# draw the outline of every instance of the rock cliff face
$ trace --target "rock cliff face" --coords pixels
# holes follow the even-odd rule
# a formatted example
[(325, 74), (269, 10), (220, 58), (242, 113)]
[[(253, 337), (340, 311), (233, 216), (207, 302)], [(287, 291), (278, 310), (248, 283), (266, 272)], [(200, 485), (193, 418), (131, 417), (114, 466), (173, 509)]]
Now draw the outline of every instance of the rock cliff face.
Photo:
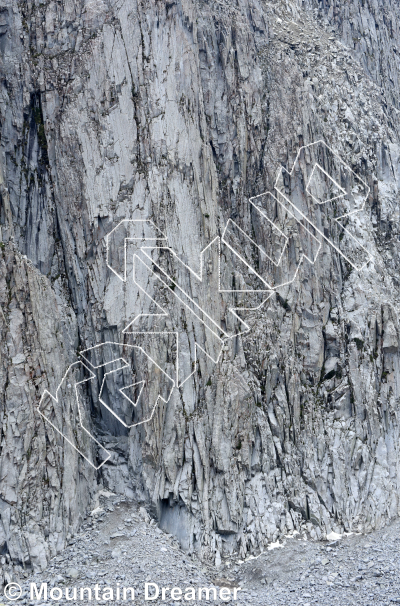
[[(0, 7), (1, 90), (0, 315), (0, 544), (5, 564), (42, 566), (69, 541), (102, 486), (147, 504), (165, 528), (177, 536), (186, 550), (217, 560), (236, 551), (242, 558), (297, 528), (318, 539), (330, 532), (364, 531), (381, 526), (398, 514), (400, 473), (398, 420), (400, 379), (398, 343), (399, 279), (399, 38), (400, 8), (395, 0), (342, 2), (229, 0), (225, 2), (137, 0), (4, 2)], [(105, 342), (133, 343), (123, 330), (135, 317), (138, 291), (107, 268), (106, 236), (124, 219), (153, 221), (182, 260), (198, 272), (200, 252), (223, 231), (230, 218), (261, 246), (268, 246), (262, 221), (248, 200), (274, 188), (278, 167), (292, 168), (299, 148), (323, 139), (370, 189), (355, 229), (356, 236), (373, 259), (358, 272), (323, 238), (314, 263), (303, 259), (294, 282), (278, 289), (258, 311), (247, 312), (250, 333), (226, 341), (217, 363), (202, 357), (195, 373), (145, 424), (127, 430), (98, 402), (101, 375), (81, 392), (93, 434), (113, 455), (97, 472), (43, 420), (36, 410), (45, 388), (53, 395), (79, 352)], [(291, 240), (279, 269), (270, 269), (273, 284), (284, 284), (309, 244), (304, 241), (294, 216), (282, 228)], [(73, 397), (67, 393), (54, 404), (54, 416), (73, 433), (80, 428)], [(257, 287), (256, 278), (225, 253), (225, 279), (233, 274), (236, 284)], [(172, 327), (192, 346), (194, 330), (185, 317), (171, 319)], [(313, 213), (325, 236), (331, 233), (322, 208), (312, 209), (300, 181), (307, 212)], [(208, 302), (225, 323), (226, 300)], [(157, 353), (165, 362), (172, 346), (168, 339)], [(112, 253), (123, 264), (123, 247), (116, 243)], [(276, 210), (272, 220), (282, 226), (285, 220)]]

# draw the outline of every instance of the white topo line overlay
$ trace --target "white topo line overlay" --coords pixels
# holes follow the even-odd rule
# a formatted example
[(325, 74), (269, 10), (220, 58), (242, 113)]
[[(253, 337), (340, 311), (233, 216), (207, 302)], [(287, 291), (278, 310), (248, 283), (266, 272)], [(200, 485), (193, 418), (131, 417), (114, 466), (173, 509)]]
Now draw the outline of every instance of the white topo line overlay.
[[(279, 171), (275, 186), (276, 193), (281, 196), (286, 204), (293, 209), (333, 248), (355, 269), (358, 271), (362, 270), (373, 258), (372, 254), (368, 251), (350, 231), (342, 225), (339, 221), (346, 218), (351, 217), (363, 211), (370, 192), (370, 187), (342, 160), (338, 154), (323, 141), (319, 141), (301, 147), (297, 154), (291, 172), (287, 171), (284, 167)], [(306, 216), (296, 203), (287, 196), (278, 185), (281, 176), (286, 173), (290, 176), (294, 175), (295, 169), (301, 165), (301, 156), (304, 151), (318, 145), (329, 151), (344, 169), (352, 175), (354, 182), (360, 184), (364, 189), (364, 193), (360, 207), (332, 218), (355, 244), (358, 247), (365, 253), (367, 260), (361, 265), (357, 265), (334, 243), (330, 237), (325, 234), (324, 230), (320, 229), (310, 217)], [(348, 193), (337, 181), (322, 168), (318, 162), (315, 162), (306, 186), (306, 191), (318, 205), (335, 200), (343, 199)], [(333, 183), (340, 193), (322, 201), (317, 199), (310, 190), (310, 185), (315, 172), (317, 168)]]
[[(304, 151), (318, 145), (329, 151), (343, 169), (352, 175), (353, 181), (361, 185), (365, 195), (360, 207), (332, 219), (337, 221), (363, 211), (370, 189), (334, 151), (321, 140), (299, 149), (291, 171), (282, 168), (275, 184), (274, 192), (265, 192), (249, 200), (250, 205), (282, 243), (279, 249), (261, 247), (232, 218), (227, 221), (221, 237), (214, 238), (200, 253), (200, 270), (197, 274), (190, 266), (182, 262), (177, 254), (167, 244), (167, 238), (152, 220), (123, 219), (106, 235), (106, 265), (120, 281), (127, 283), (127, 248), (129, 244), (137, 247), (132, 257), (133, 263), (132, 282), (158, 309), (159, 313), (140, 313), (123, 329), (123, 334), (161, 336), (174, 335), (176, 340), (176, 371), (174, 376), (166, 373), (142, 347), (115, 342), (105, 342), (79, 352), (83, 360), (70, 365), (57, 388), (55, 397), (46, 389), (42, 394), (37, 410), (44, 420), (68, 442), (89, 464), (97, 470), (108, 461), (111, 455), (88, 430), (84, 425), (78, 389), (79, 385), (97, 378), (93, 371), (112, 365), (112, 370), (104, 372), (99, 392), (99, 401), (125, 428), (132, 428), (151, 421), (160, 400), (168, 404), (174, 387), (180, 388), (194, 373), (195, 369), (182, 379), (179, 374), (179, 331), (133, 331), (134, 324), (147, 316), (154, 318), (168, 317), (169, 313), (158, 304), (137, 281), (136, 272), (137, 263), (142, 263), (150, 274), (157, 278), (168, 290), (171, 300), (184, 307), (203, 327), (205, 331), (209, 331), (220, 345), (218, 355), (212, 355), (196, 342), (194, 349), (194, 369), (197, 365), (197, 350), (201, 351), (216, 364), (220, 359), (224, 342), (240, 334), (247, 334), (251, 328), (236, 312), (259, 310), (279, 287), (290, 285), (296, 279), (301, 264), (304, 258), (314, 265), (322, 246), (322, 237), (357, 270), (362, 269), (373, 257), (344, 226), (338, 223), (356, 245), (366, 253), (368, 260), (359, 268), (305, 213), (279, 186), (280, 177), (285, 174), (292, 177)], [(107, 378), (114, 373), (130, 368), (129, 362), (123, 357), (119, 356), (97, 365), (91, 362), (90, 352), (95, 353), (97, 349), (106, 345), (122, 348), (131, 348), (141, 352), (162, 374), (171, 386), (165, 398), (159, 394), (147, 418), (135, 423), (127, 424), (105, 400), (103, 394)], [(229, 311), (241, 327), (240, 332), (231, 334), (208, 312), (185, 291), (165, 269), (152, 258), (149, 251), (167, 250), (176, 261), (201, 284), (207, 283), (207, 274), (204, 269), (204, 260), (208, 250), (212, 252), (214, 245), (217, 250), (218, 276), (218, 293), (265, 293), (265, 297), (257, 307), (227, 307)], [(247, 261), (241, 249), (237, 249), (227, 235), (232, 227), (260, 254), (264, 255), (275, 268), (282, 266), (282, 261), (291, 235), (287, 235), (267, 215), (266, 210), (259, 204), (268, 194), (278, 208), (299, 224), (315, 247), (314, 255), (302, 253), (290, 280), (276, 285), (272, 284)], [(50, 397), (54, 407), (60, 404), (60, 390), (68, 375), (79, 368), (90, 376), (74, 382), (75, 399), (79, 418), (79, 425), (93, 445), (104, 451), (105, 455), (100, 465), (96, 465), (44, 412), (43, 405), (46, 398)], [(259, 289), (222, 289), (221, 284), (221, 243), (263, 284)], [(319, 205), (343, 198), (349, 193), (318, 162), (314, 162), (305, 189), (308, 195)], [(141, 380), (117, 390), (135, 409), (142, 395), (147, 381)], [(312, 181), (317, 173), (322, 174), (328, 184), (335, 188), (335, 194), (325, 200), (318, 200), (312, 190)], [(123, 246), (123, 273), (113, 266), (111, 255), (112, 237)], [(123, 391), (140, 386), (139, 392), (134, 401)], [(279, 252), (276, 261), (274, 252)], [(173, 283), (172, 289), (168, 281)]]

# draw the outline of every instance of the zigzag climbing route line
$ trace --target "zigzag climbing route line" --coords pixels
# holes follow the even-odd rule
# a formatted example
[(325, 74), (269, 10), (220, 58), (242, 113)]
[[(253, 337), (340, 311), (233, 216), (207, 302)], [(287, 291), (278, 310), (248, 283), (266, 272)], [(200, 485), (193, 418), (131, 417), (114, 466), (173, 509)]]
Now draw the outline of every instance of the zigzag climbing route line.
[[(291, 171), (282, 168), (277, 177), (274, 193), (266, 192), (250, 199), (250, 215), (263, 236), (248, 236), (248, 228), (229, 218), (220, 237), (216, 237), (200, 252), (200, 271), (196, 272), (169, 247), (166, 235), (150, 219), (123, 219), (106, 237), (106, 265), (121, 282), (126, 283), (131, 269), (132, 286), (137, 290), (140, 308), (121, 333), (136, 340), (134, 345), (110, 341), (80, 351), (83, 361), (76, 362), (69, 367), (56, 391), (55, 398), (45, 389), (37, 410), (47, 422), (97, 470), (112, 456), (87, 429), (79, 391), (81, 385), (95, 380), (99, 386), (98, 401), (126, 428), (137, 427), (151, 420), (160, 402), (168, 403), (174, 388), (181, 388), (196, 372), (200, 355), (204, 355), (215, 364), (219, 362), (225, 341), (249, 332), (251, 328), (242, 315), (262, 308), (274, 292), (293, 283), (304, 260), (314, 265), (325, 241), (356, 269), (361, 270), (372, 257), (354, 235), (360, 228), (359, 223), (352, 221), (364, 209), (370, 188), (322, 140), (299, 149)], [(62, 393), (67, 393), (74, 386), (71, 402), (78, 412), (80, 434), (64, 420), (60, 410)], [(119, 394), (132, 410), (127, 416), (141, 413), (144, 418), (128, 422), (119, 408), (110, 402), (110, 382), (115, 385), (111, 392)], [(242, 284), (237, 288), (234, 281), (231, 288), (221, 282), (238, 266)], [(293, 238), (300, 253), (298, 261), (288, 266), (287, 252)], [(164, 348), (156, 348), (162, 339), (167, 339), (172, 353), (168, 361), (157, 359)], [(323, 218), (343, 234), (336, 238), (321, 227)], [(132, 363), (142, 369), (143, 377), (132, 379)], [(97, 464), (96, 448), (103, 452), (101, 464)], [(126, 392), (131, 389), (138, 394), (129, 398)], [(128, 377), (127, 384), (114, 388)], [(75, 378), (76, 373), (89, 375)], [(226, 272), (221, 270), (222, 258)], [(134, 249), (128, 257), (128, 247)]]
[[(366, 204), (370, 191), (369, 186), (323, 141), (318, 141), (300, 148), (290, 172), (283, 168), (279, 172), (275, 185), (275, 189), (285, 207), (301, 217), (306, 223), (309, 229), (313, 230), (342, 256), (352, 267), (358, 271), (362, 270), (373, 258), (371, 254), (360, 242), (352, 231), (356, 233), (360, 226), (357, 221)], [(328, 203), (341, 202), (342, 208), (338, 210), (334, 204), (325, 215), (327, 220), (334, 223), (337, 228), (342, 231), (337, 242), (320, 226), (312, 215), (315, 206), (326, 209)], [(300, 204), (305, 200), (295, 193), (299, 188), (299, 176), (307, 181), (305, 189), (306, 193), (315, 204)], [(307, 170), (309, 163), (304, 162), (307, 153), (321, 160), (313, 163), (309, 174)], [(329, 174), (321, 165), (323, 160), (326, 164), (330, 164), (335, 174)], [(314, 195), (320, 189), (325, 189), (326, 195), (322, 200)], [(352, 258), (348, 255), (354, 253)], [(344, 238), (345, 242), (340, 243)], [(339, 210), (339, 215), (335, 214)]]

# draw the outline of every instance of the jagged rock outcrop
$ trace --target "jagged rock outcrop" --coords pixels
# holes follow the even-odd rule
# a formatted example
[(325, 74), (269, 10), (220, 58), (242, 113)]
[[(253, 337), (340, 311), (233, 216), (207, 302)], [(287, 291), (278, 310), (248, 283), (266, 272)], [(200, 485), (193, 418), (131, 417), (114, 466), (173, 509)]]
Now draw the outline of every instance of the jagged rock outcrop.
[[(177, 534), (185, 548), (212, 559), (236, 551), (241, 555), (262, 550), (269, 541), (302, 526), (314, 539), (333, 531), (370, 530), (398, 514), (399, 473), (398, 234), (399, 141), (398, 70), (399, 8), (395, 2), (332, 3), (242, 0), (238, 2), (116, 2), (11, 2), (0, 6), (1, 96), (0, 314), (1, 354), (0, 546), (12, 561), (42, 567), (49, 555), (62, 548), (90, 504), (98, 483), (147, 503), (164, 527)], [(97, 474), (34, 411), (45, 388), (53, 393), (79, 351), (106, 341), (119, 341), (134, 312), (137, 293), (107, 269), (105, 236), (124, 218), (152, 220), (168, 239), (169, 246), (197, 271), (200, 252), (233, 219), (262, 245), (262, 231), (248, 199), (273, 189), (279, 165), (291, 169), (300, 146), (325, 140), (371, 189), (356, 234), (374, 260), (357, 273), (325, 241), (314, 265), (304, 261), (294, 283), (280, 289), (261, 310), (248, 315), (251, 333), (227, 342), (217, 364), (200, 360), (200, 371), (158, 411), (150, 423), (127, 431), (117, 430), (98, 400), (98, 386), (84, 392), (95, 433), (114, 454)], [(303, 244), (295, 232), (293, 247), (285, 250), (285, 268), (298, 260)], [(69, 399), (60, 404), (59, 415), (78, 424)]]
[[(55, 391), (78, 337), (75, 317), (60, 288), (36, 269), (26, 256), (19, 253), (9, 241), (0, 251), (1, 357), (0, 376), (3, 405), (1, 412), (1, 515), (0, 538), (3, 557), (9, 555), (14, 562), (41, 568), (45, 566), (51, 554), (62, 548), (66, 541), (79, 526), (96, 488), (93, 470), (84, 463), (75, 450), (60, 438), (46, 430), (36, 410), (39, 395), (45, 386)], [(70, 403), (64, 401), (60, 411), (66, 422), (70, 416)], [(72, 426), (77, 422), (73, 415)]]

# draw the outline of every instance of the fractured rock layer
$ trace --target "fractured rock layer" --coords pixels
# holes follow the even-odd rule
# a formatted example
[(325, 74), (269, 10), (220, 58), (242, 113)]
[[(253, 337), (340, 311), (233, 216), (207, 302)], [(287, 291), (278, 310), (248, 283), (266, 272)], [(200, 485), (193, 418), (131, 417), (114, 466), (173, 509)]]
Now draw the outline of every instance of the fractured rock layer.
[[(397, 50), (399, 11), (396, 2), (358, 2), (321, 8), (317, 2), (196, 2), (85, 2), (75, 0), (67, 3), (7, 3), (0, 7), (1, 92), (0, 318), (1, 348), (0, 548), (15, 562), (43, 567), (50, 555), (60, 550), (79, 525), (98, 484), (147, 504), (165, 529), (176, 534), (186, 550), (217, 560), (229, 553), (252, 554), (301, 525), (315, 539), (332, 532), (378, 528), (398, 514), (399, 363), (398, 344), (399, 119)], [(53, 395), (69, 365), (76, 361), (78, 352), (106, 341), (121, 342), (123, 330), (133, 319), (138, 293), (129, 282), (123, 283), (107, 268), (105, 236), (124, 219), (152, 220), (181, 259), (198, 272), (200, 252), (222, 231), (230, 218), (262, 246), (263, 230), (248, 198), (273, 190), (278, 167), (292, 169), (299, 147), (324, 139), (371, 189), (356, 235), (374, 259), (362, 271), (353, 270), (325, 240), (314, 264), (304, 260), (293, 283), (279, 289), (259, 311), (246, 314), (251, 331), (226, 342), (217, 364), (204, 356), (192, 378), (157, 410), (151, 422), (124, 432), (98, 400), (100, 385), (89, 385), (82, 394), (96, 437), (114, 454), (97, 474), (34, 411), (45, 388)], [(295, 226), (291, 246), (285, 249), (282, 267), (287, 270), (299, 261), (304, 246)], [(57, 407), (59, 419), (74, 431), (80, 421), (67, 397)], [(241, 267), (234, 282), (256, 283)], [(187, 325), (188, 349), (194, 331)], [(170, 344), (159, 355), (168, 357)]]

